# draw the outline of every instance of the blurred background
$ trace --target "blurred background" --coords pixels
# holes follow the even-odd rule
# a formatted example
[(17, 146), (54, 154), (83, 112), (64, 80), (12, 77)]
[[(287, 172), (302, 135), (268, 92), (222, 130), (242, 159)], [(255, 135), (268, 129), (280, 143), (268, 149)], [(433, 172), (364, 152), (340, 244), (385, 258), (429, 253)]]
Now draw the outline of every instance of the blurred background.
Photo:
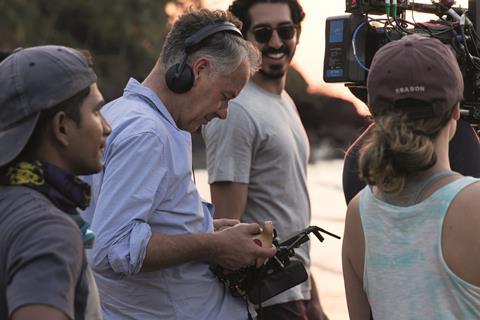
[[(130, 76), (142, 81), (154, 64), (159, 54), (165, 36), (176, 17), (189, 8), (227, 9), (232, 0), (118, 0), (114, 1), (100, 0), (0, 0), (0, 58), (15, 48), (46, 44), (57, 44), (90, 50), (94, 56), (95, 68), (99, 77), (99, 86), (107, 101), (111, 100), (121, 95)], [(366, 106), (352, 95), (342, 84), (327, 84), (322, 81), (325, 34), (325, 21), (327, 17), (345, 14), (345, 0), (299, 0), (306, 14), (299, 43), (287, 81), (287, 90), (296, 103), (310, 139), (312, 148), (311, 163), (323, 159), (341, 158), (348, 147), (368, 123), (364, 116), (367, 114)], [(204, 167), (203, 142), (199, 134), (193, 136), (194, 144), (193, 148), (195, 167)], [(457, 5), (466, 7), (468, 0), (456, 0)], [(414, 2), (428, 3), (430, 0), (418, 0)]]
[[(119, 0), (115, 1), (97, 0), (0, 0), (0, 52), (4, 55), (16, 48), (47, 44), (58, 44), (90, 50), (94, 57), (95, 68), (99, 77), (99, 86), (107, 101), (111, 100), (121, 95), (130, 76), (142, 81), (154, 64), (159, 54), (165, 36), (172, 21), (186, 9), (204, 7), (212, 9), (227, 9), (231, 0)], [(344, 13), (344, 1), (337, 1), (315, 0), (300, 0), (306, 13), (299, 45), (288, 77), (287, 90), (296, 103), (309, 136), (312, 147), (311, 161), (327, 158), (341, 158), (347, 147), (365, 125), (363, 104), (352, 96), (342, 84), (328, 85), (323, 82), (324, 26), (326, 17)], [(204, 161), (202, 140), (199, 135), (193, 135), (195, 168), (204, 167)]]
[[(231, 0), (21, 0), (0, 0), (0, 59), (15, 48), (49, 44), (57, 44), (86, 49), (92, 52), (101, 90), (107, 101), (114, 99), (122, 94), (125, 85), (131, 76), (142, 82), (156, 61), (169, 26), (176, 17), (189, 8), (227, 9)], [(326, 17), (345, 14), (345, 0), (299, 0), (306, 14), (298, 47), (287, 80), (287, 90), (295, 101), (310, 139), (311, 147), (311, 162), (308, 169), (308, 186), (310, 194), (312, 213), (312, 225), (317, 225), (339, 235), (343, 234), (346, 205), (343, 196), (341, 183), (344, 152), (368, 123), (366, 119), (366, 106), (358, 100), (341, 84), (327, 84), (323, 82), (323, 67)], [(341, 266), (341, 241), (327, 237), (324, 244), (312, 239), (312, 271), (315, 277), (324, 309), (332, 320), (348, 320)], [(210, 195), (205, 166), (205, 154), (201, 134), (193, 134), (194, 165), (197, 186), (203, 197), (208, 200)], [(457, 4), (466, 7), (468, 0), (457, 0)], [(415, 0), (426, 3), (430, 0)], [(421, 15), (416, 16), (418, 20), (422, 20)]]

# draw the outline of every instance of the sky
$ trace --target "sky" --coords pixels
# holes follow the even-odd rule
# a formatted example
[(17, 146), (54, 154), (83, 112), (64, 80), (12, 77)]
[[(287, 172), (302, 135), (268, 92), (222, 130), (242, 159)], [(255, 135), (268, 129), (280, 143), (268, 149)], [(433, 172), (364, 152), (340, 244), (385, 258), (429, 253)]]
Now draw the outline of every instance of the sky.
[[(323, 65), (325, 34), (325, 21), (327, 17), (341, 15), (345, 15), (345, 0), (299, 0), (306, 14), (305, 19), (302, 24), (302, 32), (299, 44), (292, 64), (299, 70), (309, 84), (309, 91), (314, 92), (321, 92), (326, 94), (343, 98), (353, 102), (360, 114), (365, 114), (367, 110), (360, 101), (356, 100), (342, 84), (326, 84), (323, 80)], [(231, 0), (203, 0), (207, 7), (211, 9), (221, 9), (226, 10), (231, 2)], [(467, 7), (469, 0), (457, 0), (455, 6), (460, 6)], [(422, 21), (422, 16), (415, 14), (416, 21)], [(416, 0), (415, 2), (431, 3), (429, 0)], [(429, 16), (424, 16), (424, 21), (429, 19)]]

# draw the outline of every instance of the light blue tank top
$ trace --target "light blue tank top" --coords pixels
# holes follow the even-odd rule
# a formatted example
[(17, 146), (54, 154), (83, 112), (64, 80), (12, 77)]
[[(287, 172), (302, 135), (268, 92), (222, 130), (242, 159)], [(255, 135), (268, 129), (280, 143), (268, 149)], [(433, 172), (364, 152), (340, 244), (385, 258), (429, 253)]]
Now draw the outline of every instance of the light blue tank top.
[(406, 207), (398, 207), (379, 200), (372, 193), (369, 187), (364, 188), (360, 197), (360, 214), (365, 237), (365, 257), (363, 285), (372, 309), (374, 320), (391, 319), (399, 320), (406, 319), (433, 319), (437, 320), (450, 319), (480, 319), (480, 288), (464, 281), (450, 270), (444, 259), (441, 247), (441, 237), (444, 218), (452, 201), (463, 188), (480, 180), (469, 177), (464, 177), (443, 186), (422, 202)]

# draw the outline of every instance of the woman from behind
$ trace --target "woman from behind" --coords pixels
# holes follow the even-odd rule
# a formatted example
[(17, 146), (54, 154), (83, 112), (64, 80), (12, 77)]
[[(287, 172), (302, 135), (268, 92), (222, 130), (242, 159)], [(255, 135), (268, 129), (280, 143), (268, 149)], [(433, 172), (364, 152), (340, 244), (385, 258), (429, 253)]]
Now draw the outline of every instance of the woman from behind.
[(455, 133), (457, 121), (460, 117), (460, 103), (463, 93), (463, 79), (452, 50), (436, 39), (417, 36), (408, 36), (383, 46), (376, 54), (368, 76), (369, 107), (376, 121), (372, 134), (362, 148), (359, 160), (360, 174), (368, 185), (348, 204), (342, 254), (344, 279), (350, 318), (355, 319), (476, 319), (480, 317), (480, 215), (476, 200), (480, 198), (480, 185), (476, 179), (451, 171), (448, 154), (449, 142)]

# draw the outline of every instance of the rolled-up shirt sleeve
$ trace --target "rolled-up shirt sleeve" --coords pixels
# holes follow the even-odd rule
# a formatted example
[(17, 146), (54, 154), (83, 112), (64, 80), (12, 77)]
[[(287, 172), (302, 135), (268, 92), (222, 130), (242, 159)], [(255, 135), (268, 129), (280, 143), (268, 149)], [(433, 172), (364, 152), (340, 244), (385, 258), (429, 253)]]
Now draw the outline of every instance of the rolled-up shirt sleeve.
[(142, 266), (146, 253), (146, 248), (152, 233), (149, 223), (149, 219), (154, 211), (164, 192), (163, 187), (166, 176), (167, 168), (161, 165), (166, 163), (162, 158), (164, 145), (159, 136), (152, 132), (141, 132), (118, 141), (110, 141), (105, 152), (105, 168), (103, 172), (94, 176), (92, 182), (95, 207), (92, 223), (92, 227), (97, 236), (95, 244), (88, 254), (89, 260), (94, 270), (103, 275), (128, 276), (138, 273)]

